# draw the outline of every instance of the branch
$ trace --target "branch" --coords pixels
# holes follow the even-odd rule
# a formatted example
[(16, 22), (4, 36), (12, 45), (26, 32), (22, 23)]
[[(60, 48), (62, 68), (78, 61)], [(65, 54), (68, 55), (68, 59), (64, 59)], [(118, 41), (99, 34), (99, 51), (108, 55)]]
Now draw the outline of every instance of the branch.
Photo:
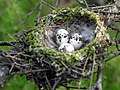
[(96, 84), (94, 88), (94, 90), (102, 90), (102, 69), (101, 71), (102, 67), (102, 63), (99, 63), (97, 75), (97, 80)]
[(38, 5), (29, 12), (25, 18), (25, 20), (21, 23), (24, 24), (25, 24), (27, 20), (34, 11), (38, 9), (41, 5), (41, 3), (38, 4)]
[(59, 83), (61, 79), (61, 76), (54, 84), (51, 90), (56, 90), (56, 88)]
[[(53, 9), (54, 10), (55, 10), (57, 9), (53, 6), (49, 4), (43, 0), (40, 0), (40, 3), (34, 8), (29, 12), (25, 18), (25, 20), (21, 23), (24, 24), (25, 24), (27, 20), (33, 12), (34, 12), (38, 9), (41, 10), (42, 6), (42, 4), (44, 4), (49, 7)], [(40, 12), (39, 10), (37, 17), (38, 19), (40, 16)]]
[(86, 0), (83, 0), (83, 1), (88, 9), (89, 9), (89, 8), (88, 4)]
[(95, 68), (95, 59), (96, 55), (94, 51), (93, 60), (93, 62), (92, 67), (90, 79), (90, 90), (92, 89), (93, 76)]
[(75, 1), (82, 5), (86, 5), (83, 3), (83, 0), (77, 0)]
[(10, 42), (4, 41), (0, 41), (0, 46), (14, 46), (16, 42)]
[(85, 87), (80, 87), (79, 89), (79, 85), (77, 88), (77, 86), (73, 86), (61, 85), (62, 86), (68, 89), (75, 89), (80, 90), (78, 89), (82, 90), (80, 89), (87, 90), (87, 88)]
[(120, 55), (120, 52), (116, 54), (115, 55), (108, 58), (100, 62), (102, 62), (103, 63), (109, 61), (114, 58)]
[(47, 6), (54, 10), (55, 10), (57, 9), (53, 6), (49, 4), (43, 0), (43, 3)]
[(113, 30), (118, 31), (116, 32), (120, 32), (120, 29), (116, 27), (112, 27), (114, 26), (112, 25), (107, 26)]
[(112, 4), (108, 5), (100, 6), (90, 7), (90, 10), (97, 10), (107, 8), (115, 6), (115, 4)]
[(46, 74), (45, 73), (45, 77), (46, 81), (48, 84), (49, 89), (53, 88), (51, 87), (51, 83), (50, 83)]

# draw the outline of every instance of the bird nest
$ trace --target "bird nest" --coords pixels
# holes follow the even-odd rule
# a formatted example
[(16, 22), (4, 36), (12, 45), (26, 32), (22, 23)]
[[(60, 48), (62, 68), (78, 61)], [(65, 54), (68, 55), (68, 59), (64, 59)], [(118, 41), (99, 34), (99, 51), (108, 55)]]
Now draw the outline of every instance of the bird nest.
[[(28, 31), (23, 32), (18, 35), (18, 40), (14, 45), (13, 49), (9, 50), (9, 55), (15, 58), (7, 57), (7, 59), (9, 58), (9, 62), (7, 61), (9, 63), (5, 63), (11, 68), (11, 73), (16, 72), (26, 75), (28, 79), (32, 80), (36, 81), (35, 82), (39, 87), (41, 89), (43, 88), (49, 90), (54, 90), (60, 86), (64, 86), (74, 81), (78, 81), (82, 78), (88, 78), (94, 73), (93, 69), (92, 71), (93, 65), (97, 66), (102, 57), (98, 55), (108, 50), (107, 49), (107, 45), (109, 40), (109, 36), (106, 32), (106, 28), (104, 27), (104, 23), (100, 18), (98, 15), (93, 12), (89, 11), (79, 8), (64, 8), (53, 11), (54, 12), (37, 20), (36, 25), (35, 27)], [(59, 50), (59, 46), (56, 40), (56, 34), (59, 29), (65, 29), (71, 36), (73, 33), (77, 33), (82, 34), (82, 32), (86, 31), (87, 29), (87, 32), (83, 33), (82, 39), (81, 41), (82, 43), (81, 47), (71, 52), (67, 52), (61, 51)], [(5, 53), (5, 55), (8, 54), (8, 53)], [(6, 59), (5, 57), (4, 60)], [(11, 67), (12, 64), (12, 69)]]

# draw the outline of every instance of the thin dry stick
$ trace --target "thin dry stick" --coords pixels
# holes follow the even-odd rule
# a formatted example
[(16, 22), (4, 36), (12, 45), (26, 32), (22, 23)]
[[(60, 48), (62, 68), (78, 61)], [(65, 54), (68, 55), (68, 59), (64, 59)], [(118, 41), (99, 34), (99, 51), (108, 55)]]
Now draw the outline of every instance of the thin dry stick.
[(83, 1), (88, 9), (89, 9), (89, 8), (88, 4), (86, 0), (83, 0)]
[[(84, 76), (84, 73), (88, 60), (89, 59), (86, 59), (83, 69), (82, 73), (83, 73)], [(82, 75), (80, 78), (79, 84), (79, 88), (80, 88), (82, 81)]]
[(62, 86), (66, 88), (67, 88), (67, 90), (71, 89), (75, 90), (73, 89), (78, 90), (80, 89), (81, 90), (87, 90), (87, 88), (86, 87), (82, 87), (80, 88), (76, 86), (73, 86), (61, 85)]
[(115, 6), (115, 4), (109, 4), (107, 5), (101, 6), (89, 7), (91, 11), (92, 10), (96, 10), (103, 9)]
[(56, 88), (59, 83), (61, 79), (61, 76), (54, 84), (51, 90), (56, 90)]
[(25, 18), (25, 20), (21, 23), (24, 24), (25, 24), (27, 20), (33, 12), (34, 12), (40, 7), (41, 7), (42, 2), (41, 4), (42, 0), (38, 5), (29, 12)]
[(15, 41), (17, 40), (13, 37), (13, 36), (8, 33), (7, 33), (9, 37)]
[(4, 41), (0, 41), (0, 46), (14, 46), (15, 42), (10, 42)]
[(94, 69), (95, 63), (95, 59), (96, 55), (94, 50), (93, 58), (93, 62), (91, 74), (90, 81), (90, 90), (92, 90), (92, 85), (93, 79)]
[(120, 56), (120, 52), (115, 55), (103, 60), (102, 63), (109, 61), (114, 58), (118, 56)]
[(99, 63), (97, 75), (97, 80), (95, 88), (95, 90), (102, 90), (102, 63), (100, 61)]
[(116, 27), (116, 26), (112, 24), (107, 27), (111, 28), (113, 30), (120, 32), (120, 28)]
[(40, 0), (39, 13), (38, 11), (37, 19), (40, 17), (41, 13), (42, 6), (43, 0)]
[(9, 73), (11, 73), (15, 65), (15, 63), (13, 63), (9, 71)]
[(86, 5), (83, 3), (83, 0), (77, 0), (75, 1), (82, 5)]
[(56, 0), (56, 5), (55, 5), (57, 9), (59, 6), (60, 0)]
[(49, 89), (51, 89), (52, 88), (50, 83), (48, 79), (46, 73), (45, 76), (46, 81), (48, 84)]
[(53, 6), (49, 4), (43, 0), (43, 3), (47, 6), (54, 10), (55, 10), (57, 9)]
[(42, 6), (42, 4), (44, 4), (50, 8), (53, 8), (51, 9), (55, 10), (57, 9), (53, 6), (49, 4), (43, 0), (40, 0), (40, 3), (34, 8), (29, 12), (22, 23), (22, 24), (26, 24), (27, 19), (29, 18), (31, 14), (37, 10), (39, 7), (39, 13), (38, 11), (37, 20), (39, 18), (41, 13), (40, 13)]

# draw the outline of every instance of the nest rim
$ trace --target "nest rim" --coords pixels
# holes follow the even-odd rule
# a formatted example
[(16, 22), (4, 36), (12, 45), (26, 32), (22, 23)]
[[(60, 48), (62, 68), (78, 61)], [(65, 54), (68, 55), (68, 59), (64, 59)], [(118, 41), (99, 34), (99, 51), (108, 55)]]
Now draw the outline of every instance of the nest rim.
[[(57, 60), (61, 60), (71, 65), (72, 64), (76, 62), (77, 61), (81, 61), (83, 60), (85, 55), (87, 54), (85, 53), (90, 51), (93, 52), (95, 51), (95, 48), (93, 46), (98, 43), (101, 44), (99, 43), (105, 39), (105, 38), (108, 39), (108, 35), (106, 33), (106, 28), (104, 27), (104, 23), (97, 14), (91, 11), (87, 11), (86, 9), (82, 9), (78, 7), (76, 8), (65, 8), (59, 9), (55, 11), (53, 11), (53, 13), (43, 17), (39, 20), (40, 22), (38, 26), (32, 29), (32, 33), (28, 35), (26, 39), (27, 39), (30, 44), (29, 50), (30, 52), (33, 51), (33, 52), (38, 54), (38, 55), (42, 54), (43, 55), (47, 55), (51, 57), (57, 62), (60, 62)], [(44, 33), (45, 33), (44, 29), (46, 28), (46, 23), (48, 26), (51, 22), (51, 21), (55, 23), (58, 23), (59, 19), (60, 20), (62, 21), (59, 22), (65, 22), (69, 20), (73, 19), (74, 15), (75, 17), (77, 13), (78, 15), (82, 16), (89, 17), (90, 20), (95, 20), (97, 24), (96, 29), (95, 27), (94, 33), (97, 33), (95, 39), (91, 42), (85, 47), (79, 50), (73, 51), (75, 52), (67, 53), (62, 53), (52, 48), (47, 47), (41, 42), (39, 41), (42, 40), (44, 37)], [(66, 18), (64, 19), (66, 20), (61, 20), (60, 16), (61, 15), (63, 14), (68, 15), (70, 15), (70, 18)], [(31, 40), (31, 35), (33, 36), (32, 39), (34, 40)], [(35, 39), (38, 37), (39, 37), (39, 39)]]

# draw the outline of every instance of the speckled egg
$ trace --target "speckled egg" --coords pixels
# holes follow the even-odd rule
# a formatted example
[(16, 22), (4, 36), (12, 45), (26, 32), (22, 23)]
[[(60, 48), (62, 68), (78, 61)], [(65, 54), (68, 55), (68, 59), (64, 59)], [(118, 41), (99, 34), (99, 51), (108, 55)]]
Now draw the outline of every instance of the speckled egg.
[(63, 45), (62, 43), (58, 49), (60, 52), (66, 52), (64, 53), (69, 52), (73, 52), (74, 51), (74, 47), (69, 43), (63, 43)]
[(82, 36), (78, 33), (73, 33), (70, 38), (69, 42), (74, 48), (76, 50), (80, 49), (80, 47), (81, 47), (83, 43), (82, 40)]
[(56, 42), (59, 46), (63, 43), (67, 43), (69, 39), (69, 34), (67, 30), (63, 29), (59, 29), (56, 33)]

